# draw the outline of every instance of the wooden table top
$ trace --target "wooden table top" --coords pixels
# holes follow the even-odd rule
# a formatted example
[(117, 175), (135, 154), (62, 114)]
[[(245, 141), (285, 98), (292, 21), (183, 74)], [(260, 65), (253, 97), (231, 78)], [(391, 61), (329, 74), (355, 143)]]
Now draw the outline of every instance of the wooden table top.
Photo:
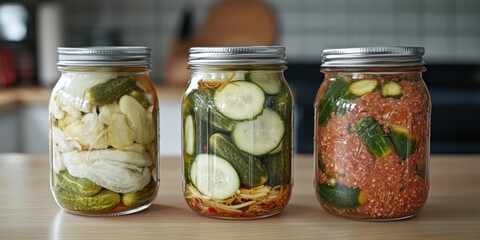
[(254, 220), (227, 220), (207, 218), (196, 214), (188, 208), (182, 196), (180, 161), (178, 157), (162, 158), (160, 163), (161, 183), (159, 194), (151, 207), (136, 214), (114, 217), (89, 217), (73, 215), (61, 210), (54, 201), (49, 188), (49, 164), (48, 155), (0, 154), (0, 239), (169, 239), (192, 238), (199, 239), (228, 238), (271, 239), (288, 239), (292, 238), (307, 239), (474, 239), (480, 239), (480, 155), (432, 155), (431, 160), (431, 188), (429, 198), (422, 212), (415, 217), (407, 220), (387, 222), (371, 222), (351, 220), (334, 216), (324, 211), (318, 203), (314, 195), (313, 184), (313, 155), (300, 155), (295, 157), (295, 182), (293, 195), (289, 204), (281, 214), (269, 218)]

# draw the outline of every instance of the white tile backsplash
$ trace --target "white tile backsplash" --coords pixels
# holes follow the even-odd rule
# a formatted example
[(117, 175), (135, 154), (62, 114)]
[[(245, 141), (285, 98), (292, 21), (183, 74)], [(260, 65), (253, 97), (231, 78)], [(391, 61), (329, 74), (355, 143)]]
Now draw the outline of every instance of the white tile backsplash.
[[(452, 59), (456, 62), (468, 61), (480, 63), (480, 55), (477, 50), (480, 39), (480, 1), (474, 0), (347, 0), (265, 0), (278, 13), (280, 32), (279, 42), (287, 46), (288, 56), (296, 61), (316, 61), (322, 49), (336, 47), (347, 47), (381, 45), (418, 45), (426, 47), (427, 58), (435, 62), (448, 62)], [(163, 71), (165, 60), (172, 35), (178, 33), (179, 22), (186, 2), (190, 2), (194, 13), (194, 26), (198, 28), (212, 5), (219, 0), (172, 1), (168, 0), (86, 0), (82, 1), (64, 0), (66, 39), (68, 45), (85, 45), (86, 31), (103, 27), (115, 27), (121, 30), (122, 43), (134, 45), (145, 43), (154, 45), (153, 57), (157, 71)]]

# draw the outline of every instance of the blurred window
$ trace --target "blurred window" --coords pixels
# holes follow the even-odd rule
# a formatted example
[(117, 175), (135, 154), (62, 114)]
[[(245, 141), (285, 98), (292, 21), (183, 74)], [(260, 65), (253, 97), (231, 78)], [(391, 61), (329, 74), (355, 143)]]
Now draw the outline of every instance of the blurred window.
[(0, 40), (18, 42), (22, 41), (26, 38), (27, 34), (27, 25), (28, 13), (26, 8), (24, 5), (17, 3), (4, 3), (0, 5)]

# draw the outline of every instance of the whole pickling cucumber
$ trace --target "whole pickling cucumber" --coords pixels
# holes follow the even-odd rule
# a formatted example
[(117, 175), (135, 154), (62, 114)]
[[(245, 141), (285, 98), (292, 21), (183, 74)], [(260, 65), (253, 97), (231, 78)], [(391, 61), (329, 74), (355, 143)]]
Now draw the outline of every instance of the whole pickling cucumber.
[(155, 181), (152, 179), (149, 183), (149, 184), (139, 191), (136, 192), (123, 194), (121, 200), (122, 202), (125, 206), (134, 208), (142, 206), (152, 202), (155, 197), (156, 187)]
[(230, 163), (237, 172), (239, 176), (241, 184), (248, 187), (254, 187), (262, 185), (266, 183), (268, 179), (268, 174), (266, 168), (258, 158), (250, 155), (238, 149), (233, 143), (231, 139), (227, 135), (219, 133), (214, 133), (210, 138), (210, 149), (211, 153), (220, 157), (223, 158)]
[(267, 171), (268, 175), (268, 180), (266, 184), (273, 187), (274, 186), (288, 184), (291, 179), (291, 155), (286, 153), (277, 153), (275, 154), (266, 154), (261, 160)]
[(132, 77), (128, 76), (120, 77), (113, 79), (111, 79), (107, 82), (95, 85), (87, 90), (85, 93), (86, 97), (92, 105), (103, 105), (114, 102), (119, 100), (123, 95), (128, 94), (134, 90), (136, 86), (136, 82)]
[(88, 179), (75, 177), (71, 175), (66, 171), (62, 171), (55, 175), (55, 183), (60, 187), (65, 190), (88, 197), (92, 196), (99, 192), (103, 188), (92, 181)]
[(333, 186), (323, 183), (318, 186), (319, 194), (323, 201), (328, 204), (334, 207), (346, 209), (355, 209), (361, 205), (364, 201), (363, 197), (359, 188), (351, 188), (345, 185), (341, 184), (337, 184)]
[(62, 207), (70, 210), (79, 211), (105, 211), (114, 209), (120, 202), (120, 195), (112, 191), (105, 189), (94, 195), (95, 196), (88, 197), (80, 195), (74, 193), (60, 188), (56, 188), (56, 197), (58, 202)]
[(200, 119), (206, 122), (211, 124), (215, 128), (225, 132), (230, 132), (233, 128), (235, 121), (229, 119), (222, 115), (215, 107), (213, 101), (213, 91), (209, 89), (198, 89), (189, 94), (188, 98), (189, 104), (193, 104), (193, 107), (195, 112), (196, 118)]

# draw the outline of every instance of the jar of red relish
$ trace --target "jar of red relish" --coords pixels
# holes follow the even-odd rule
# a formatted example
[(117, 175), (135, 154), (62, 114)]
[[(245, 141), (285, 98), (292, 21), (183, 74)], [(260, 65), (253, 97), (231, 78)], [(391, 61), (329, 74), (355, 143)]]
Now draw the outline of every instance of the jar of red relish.
[(323, 57), (321, 71), (326, 75), (318, 91), (315, 103), (315, 135), (314, 139), (315, 171), (315, 190), (317, 198), (325, 210), (336, 215), (357, 219), (384, 220), (404, 219), (416, 215), (423, 207), (427, 199), (429, 187), (428, 172), (430, 133), (430, 125), (431, 103), (429, 93), (421, 75), (425, 70), (423, 59), (424, 47), (369, 47), (364, 48), (328, 49), (321, 52)]

